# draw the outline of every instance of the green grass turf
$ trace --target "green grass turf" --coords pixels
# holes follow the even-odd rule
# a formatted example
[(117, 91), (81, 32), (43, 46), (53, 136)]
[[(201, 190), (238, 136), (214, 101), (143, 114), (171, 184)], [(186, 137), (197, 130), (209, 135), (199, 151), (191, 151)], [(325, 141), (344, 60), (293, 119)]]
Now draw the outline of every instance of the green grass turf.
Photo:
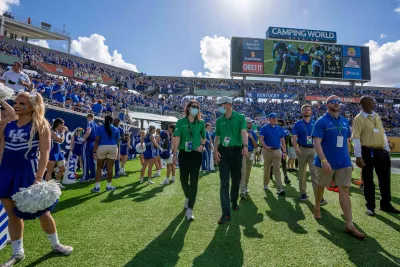
[[(322, 210), (323, 221), (317, 222), (312, 218), (312, 202), (300, 203), (296, 176), (290, 175), (292, 186), (286, 186), (286, 197), (277, 197), (274, 183), (271, 184), (271, 191), (263, 192), (262, 167), (253, 168), (249, 186), (251, 199), (240, 201), (240, 211), (236, 212), (232, 211), (232, 221), (222, 227), (217, 224), (221, 211), (219, 199), (219, 180), (218, 173), (204, 175), (199, 182), (198, 196), (194, 212), (196, 220), (190, 224), (184, 220), (183, 206), (184, 198), (179, 182), (165, 187), (158, 186), (163, 178), (155, 178), (155, 185), (139, 184), (138, 160), (129, 162), (126, 168), (129, 177), (118, 179), (112, 183), (119, 188), (114, 192), (104, 192), (105, 180), (101, 183), (102, 194), (90, 194), (93, 183), (69, 185), (63, 194), (53, 214), (56, 221), (61, 242), (74, 246), (74, 253), (67, 257), (52, 254), (45, 234), (41, 230), (38, 220), (26, 222), (24, 241), (25, 245), (26, 259), (20, 266), (55, 266), (59, 267), (94, 266), (256, 266), (400, 266), (400, 234), (399, 215), (391, 215), (378, 211), (375, 218), (368, 217), (365, 213), (363, 196), (356, 185), (351, 188), (354, 221), (357, 227), (367, 234), (368, 238), (363, 242), (344, 234), (344, 223), (338, 201), (338, 193), (327, 191), (325, 196), (329, 202)], [(399, 175), (392, 175), (393, 204), (400, 208), (400, 194)], [(1, 262), (11, 255), (11, 247), (7, 246), (0, 254)], [(308, 192), (313, 202), (311, 184), (308, 182)], [(352, 177), (359, 178), (359, 172), (357, 168)]]

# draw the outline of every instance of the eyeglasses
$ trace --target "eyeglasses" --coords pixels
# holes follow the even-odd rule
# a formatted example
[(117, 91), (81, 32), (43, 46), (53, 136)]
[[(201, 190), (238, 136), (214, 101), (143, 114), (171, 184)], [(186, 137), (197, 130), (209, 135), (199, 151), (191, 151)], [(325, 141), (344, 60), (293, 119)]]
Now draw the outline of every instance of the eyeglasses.
[(328, 101), (328, 104), (339, 104), (342, 102), (340, 100), (336, 99)]

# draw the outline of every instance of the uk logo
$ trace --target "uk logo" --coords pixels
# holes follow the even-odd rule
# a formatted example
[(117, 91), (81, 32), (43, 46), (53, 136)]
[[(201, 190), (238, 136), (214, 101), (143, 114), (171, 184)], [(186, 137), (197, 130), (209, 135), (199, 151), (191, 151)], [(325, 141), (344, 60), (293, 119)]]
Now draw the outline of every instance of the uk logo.
[(19, 143), (26, 142), (29, 141), (25, 138), (28, 136), (28, 133), (24, 133), (24, 131), (23, 129), (19, 129), (17, 130), (11, 130), (9, 133), (9, 138), (10, 138), (12, 143)]

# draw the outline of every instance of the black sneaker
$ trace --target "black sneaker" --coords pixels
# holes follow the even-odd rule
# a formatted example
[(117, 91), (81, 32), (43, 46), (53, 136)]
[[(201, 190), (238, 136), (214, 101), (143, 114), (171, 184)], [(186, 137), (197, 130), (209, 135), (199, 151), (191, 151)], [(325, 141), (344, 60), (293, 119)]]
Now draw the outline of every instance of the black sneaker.
[(232, 208), (234, 211), (239, 211), (239, 205), (233, 205)]
[(287, 176), (285, 176), (284, 179), (285, 184), (290, 184), (291, 182)]
[(400, 214), (400, 210), (398, 210), (392, 206), (388, 206), (390, 207), (382, 208), (381, 206), (380, 210), (388, 213), (399, 214)]
[(285, 190), (283, 189), (279, 189), (278, 188), (277, 193), (279, 196), (284, 196), (285, 194)]
[(230, 221), (231, 219), (231, 217), (229, 216), (224, 216), (220, 218), (218, 222), (218, 224), (224, 224)]

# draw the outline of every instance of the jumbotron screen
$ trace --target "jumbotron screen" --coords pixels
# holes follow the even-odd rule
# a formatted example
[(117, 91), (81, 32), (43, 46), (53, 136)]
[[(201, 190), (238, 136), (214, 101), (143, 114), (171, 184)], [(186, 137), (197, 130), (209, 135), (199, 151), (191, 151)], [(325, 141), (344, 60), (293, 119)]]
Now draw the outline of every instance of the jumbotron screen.
[(234, 77), (234, 75), (275, 76), (305, 79), (340, 80), (366, 82), (371, 80), (369, 53), (369, 48), (360, 46), (331, 44), (325, 43), (316, 43), (292, 41), (280, 40), (272, 40), (248, 38), (241, 38), (233, 37), (231, 41), (231, 72)]

